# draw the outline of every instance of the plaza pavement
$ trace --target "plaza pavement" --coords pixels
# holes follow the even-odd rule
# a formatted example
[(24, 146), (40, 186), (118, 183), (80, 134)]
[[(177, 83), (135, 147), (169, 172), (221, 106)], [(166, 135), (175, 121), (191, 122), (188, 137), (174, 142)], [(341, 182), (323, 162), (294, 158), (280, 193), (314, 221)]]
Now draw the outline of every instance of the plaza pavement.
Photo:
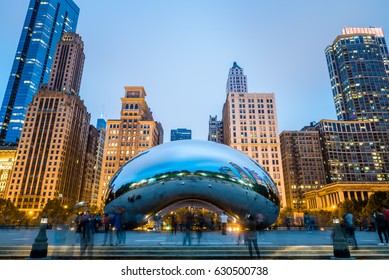
[[(310, 232), (303, 230), (266, 230), (258, 233), (258, 243), (259, 247), (270, 246), (311, 246), (332, 245), (331, 234), (331, 230), (317, 230)], [(175, 234), (167, 232), (126, 231), (126, 243), (120, 246), (130, 246), (134, 247), (141, 246), (182, 246), (184, 233), (179, 231)], [(28, 246), (32, 245), (40, 229), (0, 229), (0, 246)], [(237, 246), (238, 234), (233, 232), (228, 232), (227, 235), (223, 235), (219, 232), (203, 232), (202, 237), (199, 244), (203, 246)], [(78, 243), (78, 236), (74, 231), (68, 230), (59, 230), (51, 229), (46, 231), (49, 246), (69, 245), (70, 246)], [(356, 230), (356, 238), (360, 247), (366, 245), (373, 246), (380, 242), (376, 232), (368, 232)], [(99, 246), (103, 244), (104, 237), (104, 233), (94, 234), (94, 245)], [(192, 246), (198, 245), (197, 235), (194, 231), (192, 234)]]

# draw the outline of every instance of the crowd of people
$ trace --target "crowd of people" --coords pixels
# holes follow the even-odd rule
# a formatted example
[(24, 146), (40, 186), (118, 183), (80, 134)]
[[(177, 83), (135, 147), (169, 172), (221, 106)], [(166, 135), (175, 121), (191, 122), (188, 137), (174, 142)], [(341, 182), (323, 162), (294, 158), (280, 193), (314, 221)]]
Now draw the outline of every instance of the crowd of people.
[[(125, 208), (111, 209), (106, 213), (93, 215), (88, 211), (79, 214), (75, 221), (77, 228), (78, 240), (80, 244), (81, 255), (94, 246), (94, 234), (99, 232), (104, 234), (102, 245), (106, 245), (117, 246), (126, 243), (126, 233), (124, 225)], [(220, 213), (215, 219), (208, 220), (202, 213), (198, 213), (188, 210), (184, 214), (179, 216), (173, 211), (165, 221), (171, 225), (169, 229), (172, 235), (176, 235), (178, 230), (183, 233), (182, 245), (187, 246), (191, 246), (193, 237), (197, 239), (197, 244), (201, 244), (204, 231), (213, 230), (220, 230), (221, 235), (227, 235), (227, 224), (231, 222), (231, 218), (224, 212)], [(247, 247), (251, 258), (255, 255), (260, 259), (260, 252), (258, 246), (257, 237), (261, 232), (261, 223), (264, 217), (260, 215), (254, 216), (248, 213), (245, 218), (235, 222), (239, 225), (240, 230), (237, 236), (237, 244), (243, 243)], [(389, 245), (389, 210), (387, 207), (377, 208), (370, 218), (370, 225), (366, 230), (376, 231), (378, 236), (379, 241), (378, 245)], [(355, 248), (359, 248), (355, 234), (356, 228), (356, 224), (354, 214), (346, 211), (341, 220), (341, 225), (345, 237), (351, 240)], [(307, 233), (312, 233), (314, 220), (308, 213), (304, 213), (302, 221)], [(155, 216), (155, 230), (162, 231), (164, 222), (161, 217)]]

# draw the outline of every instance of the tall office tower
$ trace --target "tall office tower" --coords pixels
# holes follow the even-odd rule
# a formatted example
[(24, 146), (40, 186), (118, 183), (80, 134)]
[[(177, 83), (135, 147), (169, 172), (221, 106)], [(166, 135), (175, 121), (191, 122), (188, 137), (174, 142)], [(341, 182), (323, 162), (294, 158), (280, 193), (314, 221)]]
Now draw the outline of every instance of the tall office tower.
[(0, 198), (5, 199), (6, 197), (6, 191), (7, 187), (9, 184), (12, 173), (12, 170), (15, 162), (17, 151), (17, 147), (15, 146), (9, 147), (11, 146), (0, 146)]
[(338, 120), (352, 121), (357, 120), (368, 120), (376, 123), (376, 129), (385, 130), (389, 130), (389, 66), (388, 51), (382, 28), (344, 28), (341, 35), (337, 36), (332, 45), (328, 46), (325, 51), (336, 110)]
[(286, 204), (289, 207), (298, 212), (304, 211), (307, 207), (304, 195), (305, 192), (320, 188), (326, 184), (325, 177), (324, 167), (319, 134), (313, 125), (307, 126), (298, 131), (284, 131), (280, 134), (281, 148), (281, 152), (285, 190)]
[[(90, 115), (78, 94), (47, 89), (47, 85), (43, 84), (28, 107), (26, 117), (18, 147), (16, 160), (7, 194), (7, 199), (11, 200), (19, 209), (36, 215), (50, 199), (59, 198), (65, 204), (75, 203), (79, 201), (88, 137)], [(78, 61), (69, 59), (69, 68), (76, 68)], [(56, 84), (55, 72), (50, 76)], [(74, 42), (73, 49), (77, 48), (78, 43)], [(68, 35), (64, 34), (64, 40)]]
[(27, 109), (40, 85), (48, 83), (56, 46), (65, 32), (73, 32), (76, 30), (79, 13), (79, 9), (75, 3), (71, 0), (30, 0), (29, 6), (23, 27), (10, 75), (0, 112), (0, 143), (16, 144), (20, 137)]
[(109, 183), (114, 174), (129, 160), (141, 152), (162, 143), (163, 132), (162, 125), (155, 121), (145, 100), (146, 92), (142, 86), (125, 86), (125, 95), (121, 99), (122, 103), (120, 119), (114, 120), (107, 120), (107, 126), (104, 150), (102, 173), (100, 184), (101, 190), (106, 191)]
[(183, 128), (180, 128), (176, 129), (172, 129), (171, 132), (171, 141), (184, 140), (188, 140), (192, 139), (192, 131), (189, 129)]
[(377, 130), (375, 126), (378, 123), (367, 121), (346, 121), (322, 120), (316, 125), (320, 135), (325, 170), (326, 174), (326, 183), (359, 182), (389, 181), (389, 151), (384, 143), (389, 143), (389, 131), (383, 131)]
[(97, 144), (96, 158), (96, 162), (94, 174), (94, 180), (97, 182), (98, 186), (97, 196), (97, 200), (95, 202), (95, 196), (92, 197), (92, 204), (96, 204), (98, 207), (102, 206), (104, 195), (104, 191), (101, 187), (100, 182), (102, 171), (103, 162), (104, 154), (105, 139), (106, 133), (106, 123), (105, 119), (101, 118), (100, 118), (98, 119), (97, 120), (97, 125), (96, 127), (99, 133)]
[(281, 156), (280, 144), (276, 111), (276, 105), (274, 93), (243, 93), (229, 92), (225, 103), (223, 107), (223, 138), (225, 144), (243, 152), (252, 158), (262, 166), (270, 175), (276, 184), (281, 196), (282, 206), (285, 207), (286, 203), (284, 191), (283, 174)]
[(75, 33), (65, 33), (62, 37), (60, 42), (57, 45), (52, 70), (48, 84), (48, 90), (59, 91), (66, 93), (78, 95), (80, 88), (85, 58), (83, 41), (79, 35)]
[(97, 151), (98, 147), (99, 131), (92, 125), (90, 125), (88, 134), (87, 145), (84, 161), (84, 166), (81, 187), (79, 197), (79, 201), (85, 202), (89, 206), (93, 205), (97, 205), (98, 196), (99, 188), (99, 180), (96, 181), (95, 170), (97, 167)]
[(242, 68), (238, 66), (236, 62), (234, 62), (232, 68), (230, 68), (229, 72), (226, 87), (226, 91), (228, 95), (228, 92), (246, 92), (248, 91), (247, 86), (247, 81), (246, 74), (245, 76)]
[(217, 116), (214, 117), (210, 116), (209, 119), (209, 128), (208, 141), (211, 141), (219, 143), (224, 143), (223, 140), (223, 122), (217, 120)]
[(106, 127), (106, 122), (104, 118), (99, 118), (98, 120), (97, 118), (97, 123), (96, 128), (99, 129), (103, 128), (105, 131)]

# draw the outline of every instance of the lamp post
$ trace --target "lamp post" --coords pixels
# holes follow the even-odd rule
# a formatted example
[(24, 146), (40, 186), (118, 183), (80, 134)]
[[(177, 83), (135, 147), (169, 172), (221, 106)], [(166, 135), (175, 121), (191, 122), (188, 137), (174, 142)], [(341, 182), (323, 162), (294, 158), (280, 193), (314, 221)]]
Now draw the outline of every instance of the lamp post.
[(43, 215), (41, 219), (39, 232), (36, 238), (35, 237), (35, 242), (33, 243), (32, 248), (30, 254), (30, 258), (46, 258), (47, 256), (48, 245), (47, 241), (48, 239), (46, 235), (46, 231), (47, 223), (48, 219), (46, 215)]
[(334, 255), (331, 259), (350, 259), (350, 253), (345, 236), (343, 235), (339, 221), (339, 217), (335, 216), (333, 218), (334, 229), (333, 242), (333, 251)]

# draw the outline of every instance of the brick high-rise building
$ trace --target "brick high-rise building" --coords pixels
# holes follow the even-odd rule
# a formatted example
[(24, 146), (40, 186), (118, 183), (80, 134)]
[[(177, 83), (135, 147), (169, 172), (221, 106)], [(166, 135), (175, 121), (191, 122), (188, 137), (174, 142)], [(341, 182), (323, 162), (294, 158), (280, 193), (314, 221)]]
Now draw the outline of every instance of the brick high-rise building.
[(125, 95), (121, 99), (122, 103), (121, 110), (120, 119), (111, 120), (107, 120), (107, 126), (105, 142), (102, 172), (100, 183), (100, 187), (103, 192), (106, 190), (110, 181), (116, 172), (128, 161), (141, 152), (162, 143), (163, 139), (163, 132), (162, 125), (155, 121), (149, 108), (145, 100), (146, 92), (142, 86), (125, 86)]
[(298, 212), (300, 212), (306, 208), (306, 202), (304, 196), (305, 192), (320, 188), (324, 186), (326, 182), (319, 133), (314, 126), (308, 126), (298, 131), (284, 131), (280, 134), (281, 148), (281, 152), (285, 190), (286, 205)]
[[(43, 84), (28, 108), (17, 152), (17, 156), (7, 194), (7, 198), (15, 204), (19, 209), (35, 215), (42, 209), (49, 200), (58, 198), (65, 204), (72, 204), (78, 202), (80, 197), (86, 150), (87, 146), (90, 116), (84, 103), (80, 98), (77, 91), (67, 90), (65, 86), (64, 91), (56, 90), (49, 85)], [(68, 43), (70, 37), (76, 39), (69, 46), (69, 52), (73, 51), (74, 53), (83, 52), (83, 46), (78, 35), (73, 33), (65, 33), (61, 38)], [(83, 59), (71, 59), (67, 55), (65, 65), (69, 65), (69, 69), (82, 69)], [(66, 80), (66, 71), (60, 75), (56, 72), (52, 72), (49, 83), (58, 84), (56, 78)], [(54, 68), (65, 63), (59, 58), (54, 60)], [(79, 77), (75, 75), (68, 75), (71, 81), (79, 81)]]

